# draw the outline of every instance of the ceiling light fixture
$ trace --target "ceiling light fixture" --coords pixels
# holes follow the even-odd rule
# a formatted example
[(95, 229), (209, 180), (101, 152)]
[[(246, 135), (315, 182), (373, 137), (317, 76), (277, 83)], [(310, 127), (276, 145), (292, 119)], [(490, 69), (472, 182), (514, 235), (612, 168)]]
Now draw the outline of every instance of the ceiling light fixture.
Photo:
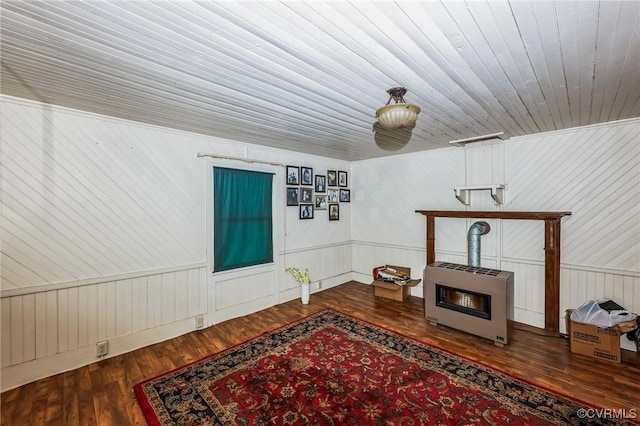
[[(386, 105), (376, 110), (376, 115), (380, 126), (386, 129), (393, 129), (413, 126), (416, 122), (417, 116), (420, 112), (420, 108), (416, 105), (406, 103), (404, 99), (407, 89), (403, 87), (397, 87), (386, 90), (390, 97)], [(396, 104), (389, 104), (393, 98)]]

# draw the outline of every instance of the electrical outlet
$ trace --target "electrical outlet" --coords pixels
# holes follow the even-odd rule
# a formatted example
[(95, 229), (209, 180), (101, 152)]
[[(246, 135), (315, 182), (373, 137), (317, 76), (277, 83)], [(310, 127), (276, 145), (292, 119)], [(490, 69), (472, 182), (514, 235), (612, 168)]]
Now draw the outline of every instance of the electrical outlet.
[(108, 353), (108, 341), (102, 341), (96, 343), (96, 356), (99, 357), (103, 357), (107, 355)]
[(197, 315), (194, 319), (196, 329), (200, 329), (204, 327), (204, 319), (203, 315)]
[(318, 289), (321, 289), (322, 287), (322, 282), (320, 279), (318, 282)]

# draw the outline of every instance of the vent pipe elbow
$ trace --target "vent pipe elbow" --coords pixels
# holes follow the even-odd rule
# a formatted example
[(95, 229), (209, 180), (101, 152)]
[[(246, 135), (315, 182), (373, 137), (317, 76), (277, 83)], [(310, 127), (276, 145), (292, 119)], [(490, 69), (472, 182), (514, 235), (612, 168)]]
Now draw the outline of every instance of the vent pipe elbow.
[(470, 226), (468, 233), (468, 266), (480, 267), (481, 261), (481, 236), (486, 234), (490, 231), (490, 227), (488, 223), (483, 221), (479, 221)]

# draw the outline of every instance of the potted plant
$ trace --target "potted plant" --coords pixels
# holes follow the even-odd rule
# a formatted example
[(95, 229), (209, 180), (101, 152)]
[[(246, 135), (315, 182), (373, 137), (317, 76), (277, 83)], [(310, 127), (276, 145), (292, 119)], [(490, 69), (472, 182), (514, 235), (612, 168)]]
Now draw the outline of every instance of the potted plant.
[(289, 267), (285, 269), (285, 272), (289, 272), (298, 283), (301, 284), (301, 300), (303, 304), (308, 304), (310, 297), (310, 276), (309, 269), (305, 268), (303, 273), (299, 269), (295, 267)]

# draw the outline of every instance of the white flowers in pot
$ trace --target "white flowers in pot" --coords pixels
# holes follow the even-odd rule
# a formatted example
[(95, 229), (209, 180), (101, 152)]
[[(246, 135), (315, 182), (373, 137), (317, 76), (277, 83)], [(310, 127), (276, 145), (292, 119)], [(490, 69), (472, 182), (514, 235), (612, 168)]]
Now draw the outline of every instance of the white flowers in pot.
[(284, 271), (291, 273), (294, 279), (299, 283), (310, 283), (310, 273), (308, 268), (305, 268), (304, 272), (301, 272), (299, 268), (293, 267), (289, 267)]
[(304, 268), (304, 272), (301, 272), (299, 268), (293, 267), (289, 267), (285, 269), (285, 272), (289, 272), (298, 283), (301, 284), (301, 299), (303, 304), (308, 304), (310, 297), (310, 273), (308, 268)]

